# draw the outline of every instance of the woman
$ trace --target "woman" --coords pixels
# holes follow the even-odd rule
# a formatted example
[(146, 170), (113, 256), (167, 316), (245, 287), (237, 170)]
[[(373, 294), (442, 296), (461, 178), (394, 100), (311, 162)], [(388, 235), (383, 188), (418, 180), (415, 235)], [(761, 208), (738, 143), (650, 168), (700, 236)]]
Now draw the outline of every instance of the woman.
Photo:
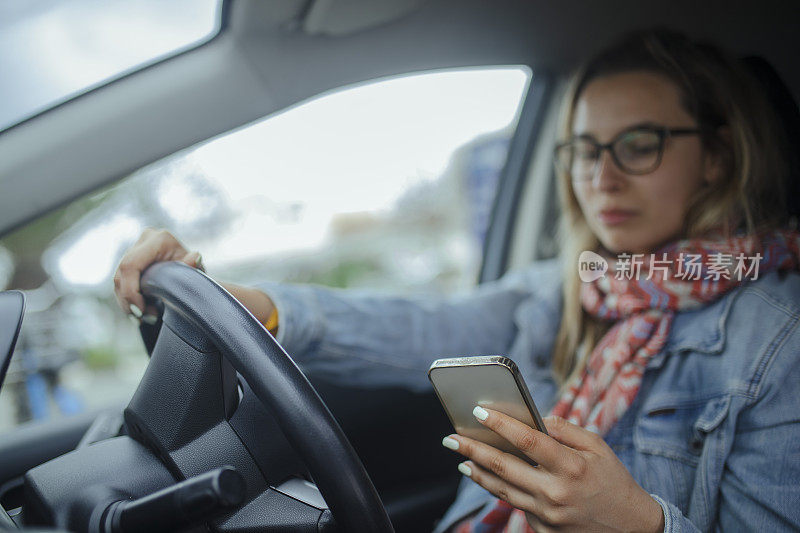
[[(800, 527), (800, 277), (797, 273), (800, 236), (788, 230), (781, 190), (786, 179), (774, 119), (756, 84), (735, 61), (713, 47), (696, 44), (675, 33), (660, 31), (632, 34), (589, 61), (574, 77), (565, 99), (560, 142), (556, 148), (565, 244), (560, 262), (542, 262), (457, 298), (418, 300), (369, 296), (321, 288), (266, 284), (256, 288), (225, 285), (280, 341), (305, 369), (342, 382), (428, 389), (425, 371), (433, 358), (451, 355), (504, 353), (517, 362), (541, 411), (550, 410), (547, 436), (493, 410), (476, 408), (476, 418), (512, 442), (538, 463), (538, 467), (458, 434), (445, 437), (442, 444), (469, 458), (458, 467), (465, 476), (455, 501), (435, 531), (617, 530), (686, 531), (717, 529), (777, 530)], [(137, 287), (140, 272), (154, 261), (174, 259), (201, 267), (199, 253), (190, 253), (169, 233), (150, 230), (125, 254), (115, 278), (115, 291), (124, 310), (145, 308)], [(596, 252), (611, 263), (605, 276), (582, 283), (577, 266), (580, 252)]]

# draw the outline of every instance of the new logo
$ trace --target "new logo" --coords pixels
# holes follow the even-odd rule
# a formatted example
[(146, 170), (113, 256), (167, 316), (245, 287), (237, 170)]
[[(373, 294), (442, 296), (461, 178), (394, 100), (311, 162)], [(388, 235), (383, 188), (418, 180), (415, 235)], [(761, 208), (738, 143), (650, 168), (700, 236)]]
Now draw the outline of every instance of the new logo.
[(592, 282), (604, 276), (608, 269), (608, 262), (603, 257), (596, 253), (591, 251), (583, 251), (578, 258), (578, 268), (581, 281), (586, 282)]

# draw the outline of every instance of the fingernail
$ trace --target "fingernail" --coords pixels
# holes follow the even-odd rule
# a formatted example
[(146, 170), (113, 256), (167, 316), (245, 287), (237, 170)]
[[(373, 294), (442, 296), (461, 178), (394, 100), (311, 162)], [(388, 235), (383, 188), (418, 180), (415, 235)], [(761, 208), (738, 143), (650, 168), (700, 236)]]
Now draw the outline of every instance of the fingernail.
[(457, 468), (458, 468), (459, 472), (468, 477), (472, 476), (472, 471), (470, 467), (465, 463), (460, 463)]
[(158, 317), (154, 315), (149, 314), (142, 316), (142, 321), (147, 324), (150, 325), (154, 325), (158, 322)]
[(196, 264), (197, 268), (201, 270), (201, 271), (205, 271), (205, 267), (204, 267), (201, 254), (198, 253)]
[(456, 440), (450, 437), (444, 437), (442, 441), (443, 446), (452, 450), (457, 450), (459, 447), (459, 442)]
[(130, 304), (129, 308), (131, 313), (135, 318), (140, 319), (142, 318), (143, 314), (139, 307), (134, 304)]
[(473, 415), (477, 418), (482, 421), (486, 420), (488, 416), (488, 412), (480, 406), (476, 406), (473, 410)]

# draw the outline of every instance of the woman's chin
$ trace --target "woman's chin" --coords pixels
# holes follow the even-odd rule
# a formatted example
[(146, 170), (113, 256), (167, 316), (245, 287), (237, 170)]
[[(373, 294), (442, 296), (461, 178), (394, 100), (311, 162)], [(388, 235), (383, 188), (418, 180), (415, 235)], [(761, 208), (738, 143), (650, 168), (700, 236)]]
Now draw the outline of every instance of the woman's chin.
[(639, 240), (615, 237), (610, 238), (608, 237), (599, 239), (606, 251), (613, 255), (628, 254), (646, 254), (651, 252), (653, 248), (649, 243), (645, 243)]

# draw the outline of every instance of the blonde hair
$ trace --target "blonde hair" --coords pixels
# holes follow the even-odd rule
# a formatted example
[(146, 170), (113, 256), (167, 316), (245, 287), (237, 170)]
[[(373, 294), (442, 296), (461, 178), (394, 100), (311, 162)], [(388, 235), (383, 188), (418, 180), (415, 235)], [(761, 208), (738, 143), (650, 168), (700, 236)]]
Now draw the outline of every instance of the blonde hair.
[[(787, 217), (783, 191), (788, 171), (774, 113), (757, 81), (738, 60), (713, 46), (692, 41), (683, 34), (667, 30), (657, 29), (629, 34), (582, 65), (572, 76), (564, 98), (559, 127), (560, 139), (571, 137), (574, 107), (582, 91), (591, 80), (614, 73), (644, 71), (661, 74), (677, 85), (681, 92), (683, 106), (696, 120), (700, 129), (703, 148), (720, 157), (724, 164), (724, 175), (699, 191), (691, 201), (682, 234), (684, 238), (698, 237), (721, 228), (726, 236), (740, 230), (749, 232), (786, 225)], [(577, 201), (570, 177), (558, 169), (558, 189), (561, 212), (560, 226), (564, 275), (562, 316), (553, 354), (553, 371), (562, 388), (572, 375), (582, 372), (589, 354), (611, 325), (591, 316), (582, 309), (577, 264), (580, 251), (599, 249), (600, 243), (591, 230)], [(727, 136), (720, 135), (720, 129), (727, 130)]]

